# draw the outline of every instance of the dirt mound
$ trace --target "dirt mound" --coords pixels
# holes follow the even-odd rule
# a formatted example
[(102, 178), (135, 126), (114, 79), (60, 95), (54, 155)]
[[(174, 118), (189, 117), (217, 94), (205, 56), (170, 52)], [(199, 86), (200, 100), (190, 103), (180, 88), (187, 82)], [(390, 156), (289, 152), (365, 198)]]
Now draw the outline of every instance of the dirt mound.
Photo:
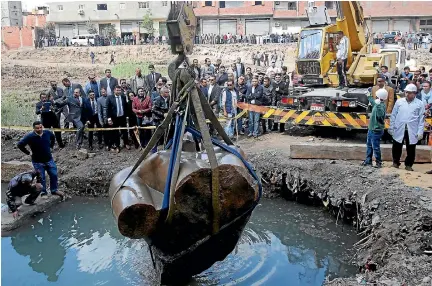
[[(103, 64), (109, 64), (111, 53), (114, 53), (117, 63), (125, 62), (136, 61), (149, 62), (156, 64), (166, 64), (172, 61), (174, 57), (171, 53), (170, 47), (166, 45), (141, 45), (137, 46), (118, 46), (96, 47), (55, 47), (33, 50), (16, 50), (7, 52), (2, 55), (2, 60), (10, 61), (19, 60), (35, 60), (44, 62), (59, 63), (86, 63), (91, 64), (90, 55), (91, 50), (95, 53), (96, 63)], [(197, 58), (201, 63), (208, 56), (213, 62), (218, 58), (222, 59), (224, 63), (230, 63), (235, 61), (237, 57), (241, 57), (244, 62), (248, 64), (252, 64), (252, 53), (262, 52), (264, 51), (271, 52), (276, 50), (278, 54), (284, 53), (286, 57), (292, 56), (295, 48), (295, 44), (269, 44), (263, 45), (241, 44), (232, 44), (228, 45), (195, 45), (193, 54), (189, 58)]]
[(429, 50), (421, 49), (417, 49), (419, 50), (409, 50), (408, 53), (410, 54), (411, 58), (415, 60), (416, 62), (417, 67), (422, 66), (426, 66), (426, 70), (427, 70), (432, 67), (432, 53), (429, 52)]

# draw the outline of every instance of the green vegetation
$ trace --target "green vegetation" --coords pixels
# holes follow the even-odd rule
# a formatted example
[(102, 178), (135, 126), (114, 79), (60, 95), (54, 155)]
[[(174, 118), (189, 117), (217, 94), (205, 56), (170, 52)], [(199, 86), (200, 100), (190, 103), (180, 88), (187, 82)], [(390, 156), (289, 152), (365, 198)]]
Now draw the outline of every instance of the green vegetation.
[[(115, 65), (111, 67), (112, 75), (118, 79), (122, 79), (123, 78), (128, 79), (135, 75), (135, 71), (137, 67), (141, 68), (142, 74), (146, 76), (149, 72), (148, 67), (149, 63), (145, 62), (124, 62)], [(164, 76), (168, 74), (166, 65), (162, 67), (156, 67), (156, 71), (160, 73)]]
[(35, 113), (35, 104), (38, 100), (37, 96), (29, 97), (22, 97), (17, 94), (7, 94), (3, 93), (1, 99), (1, 122), (2, 126), (30, 126), (37, 117)]
[(144, 28), (149, 35), (153, 35), (155, 32), (155, 28), (154, 30), (152, 15), (151, 11), (148, 10), (144, 16), (142, 22), (141, 27)]

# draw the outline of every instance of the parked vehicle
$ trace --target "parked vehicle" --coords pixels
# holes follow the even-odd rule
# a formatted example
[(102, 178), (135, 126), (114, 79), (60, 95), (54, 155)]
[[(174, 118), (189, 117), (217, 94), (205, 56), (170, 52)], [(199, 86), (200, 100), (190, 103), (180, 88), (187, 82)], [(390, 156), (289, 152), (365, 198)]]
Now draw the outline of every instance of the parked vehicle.
[(74, 46), (94, 46), (95, 42), (95, 36), (97, 35), (91, 34), (85, 34), (81, 35), (77, 35), (73, 37), (72, 36), (71, 43)]

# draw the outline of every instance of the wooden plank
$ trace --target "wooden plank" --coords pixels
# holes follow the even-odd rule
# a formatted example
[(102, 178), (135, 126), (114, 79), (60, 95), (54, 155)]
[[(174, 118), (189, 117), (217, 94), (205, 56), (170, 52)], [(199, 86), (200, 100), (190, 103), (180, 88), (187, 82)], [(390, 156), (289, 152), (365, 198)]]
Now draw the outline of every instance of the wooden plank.
[[(306, 143), (302, 143), (300, 144), (292, 144), (290, 147), (290, 157), (293, 159), (323, 159), (346, 160), (355, 160), (364, 161), (366, 154), (366, 144), (355, 144), (333, 143), (322, 144)], [(416, 163), (431, 163), (432, 151), (432, 146), (420, 145), (416, 147)], [(382, 160), (384, 161), (392, 161), (392, 144), (381, 144)], [(401, 159), (402, 162), (406, 155), (405, 146), (404, 147)]]

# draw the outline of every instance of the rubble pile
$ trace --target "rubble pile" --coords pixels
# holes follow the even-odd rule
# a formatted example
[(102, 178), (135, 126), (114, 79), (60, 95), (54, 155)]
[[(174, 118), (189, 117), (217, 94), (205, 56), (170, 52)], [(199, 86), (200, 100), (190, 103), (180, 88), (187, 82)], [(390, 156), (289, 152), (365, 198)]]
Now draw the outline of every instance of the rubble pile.
[(432, 53), (429, 52), (429, 50), (421, 49), (421, 48), (417, 50), (411, 50), (407, 52), (411, 55), (411, 59), (415, 60), (416, 62), (417, 67), (422, 66), (423, 66), (427, 67), (427, 71), (430, 68), (432, 68)]

